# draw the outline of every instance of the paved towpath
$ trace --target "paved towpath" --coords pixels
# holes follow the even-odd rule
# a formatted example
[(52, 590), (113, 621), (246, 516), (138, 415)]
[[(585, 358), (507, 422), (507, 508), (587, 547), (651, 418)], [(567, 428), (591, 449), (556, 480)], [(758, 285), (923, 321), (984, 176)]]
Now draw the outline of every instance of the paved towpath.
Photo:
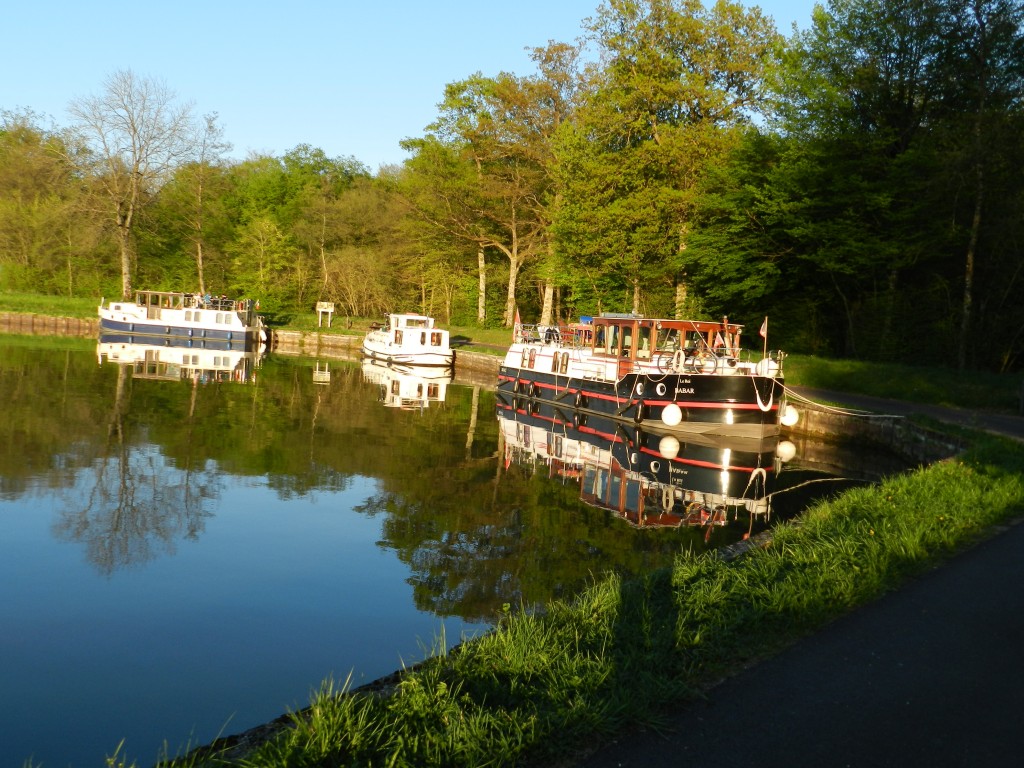
[[(840, 619), (783, 652), (731, 678), (710, 691), (707, 699), (679, 710), (676, 728), (666, 735), (633, 731), (576, 763), (581, 768), (752, 768), (898, 768), (994, 768), (1024, 766), (1024, 549), (1024, 525), (1015, 524), (996, 531), (992, 537), (880, 599)], [(882, 400), (799, 389), (804, 396), (891, 415), (919, 411), (935, 418), (1024, 439), (1024, 418), (897, 404)]]

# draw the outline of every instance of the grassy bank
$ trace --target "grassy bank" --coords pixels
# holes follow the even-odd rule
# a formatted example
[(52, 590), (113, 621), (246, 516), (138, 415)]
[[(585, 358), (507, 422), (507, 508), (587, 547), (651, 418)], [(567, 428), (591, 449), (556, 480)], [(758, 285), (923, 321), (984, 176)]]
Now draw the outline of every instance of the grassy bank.
[(725, 674), (777, 650), (950, 556), (1024, 509), (1024, 448), (984, 436), (963, 457), (888, 480), (876, 488), (855, 490), (808, 510), (799, 525), (781, 525), (767, 546), (730, 560), (711, 554), (678, 557), (674, 567), (634, 581), (602, 576), (579, 598), (550, 605), (543, 616), (509, 612), (496, 631), (448, 653), (439, 646), (433, 660), (406, 674), (387, 696), (372, 692), (345, 693), (344, 687), (327, 681), (306, 711), (295, 715), (279, 734), (241, 759), (222, 746), (178, 761), (173, 765), (318, 766), (452, 766), (547, 765), (562, 761), (622, 729), (639, 724), (666, 724), (667, 713)]

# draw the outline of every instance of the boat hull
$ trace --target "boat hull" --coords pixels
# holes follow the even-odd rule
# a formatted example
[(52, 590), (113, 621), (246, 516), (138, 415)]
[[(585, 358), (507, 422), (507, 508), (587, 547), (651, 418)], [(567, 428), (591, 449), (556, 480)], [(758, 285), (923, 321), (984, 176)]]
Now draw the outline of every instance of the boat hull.
[(175, 346), (201, 345), (217, 343), (230, 347), (244, 348), (257, 346), (263, 339), (261, 330), (254, 328), (210, 328), (199, 326), (176, 325), (167, 321), (158, 323), (133, 320), (126, 321), (100, 317), (100, 331), (104, 334), (115, 334), (126, 339), (141, 342), (156, 339), (167, 339)]
[(415, 367), (451, 368), (454, 361), (454, 353), (450, 351), (446, 352), (433, 352), (429, 351), (417, 352), (394, 351), (364, 341), (362, 348), (363, 355), (368, 358), (388, 364)]
[(503, 365), (498, 372), (498, 392), (506, 398), (526, 398), (567, 408), (584, 416), (591, 414), (632, 422), (645, 427), (699, 433), (756, 437), (779, 435), (780, 416), (785, 406), (784, 384), (780, 377), (738, 374), (732, 375), (703, 375), (696, 373), (627, 373), (616, 380), (596, 379), (546, 372)]

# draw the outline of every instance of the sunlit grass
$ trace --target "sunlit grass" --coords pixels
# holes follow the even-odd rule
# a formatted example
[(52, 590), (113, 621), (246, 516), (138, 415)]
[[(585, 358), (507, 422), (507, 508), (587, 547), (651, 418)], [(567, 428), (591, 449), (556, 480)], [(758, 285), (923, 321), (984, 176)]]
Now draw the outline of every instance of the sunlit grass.
[(56, 317), (85, 318), (95, 318), (100, 301), (100, 297), (92, 298), (67, 298), (37, 294), (0, 292), (0, 312), (22, 313)]
[(800, 355), (789, 355), (785, 361), (785, 371), (787, 384), (829, 389), (844, 392), (853, 392), (914, 402), (969, 408), (995, 409), (1012, 411), (1017, 410), (1021, 384), (1020, 375), (1000, 374), (974, 370), (961, 371), (933, 366), (915, 366), (823, 358)]
[[(715, 680), (777, 650), (902, 583), (985, 535), (993, 526), (1024, 512), (1024, 448), (1015, 443), (985, 436), (961, 458), (888, 479), (875, 488), (859, 489), (813, 507), (796, 523), (779, 526), (767, 545), (732, 560), (713, 553), (679, 556), (674, 567), (637, 579), (603, 576), (576, 599), (551, 603), (542, 614), (507, 612), (494, 631), (450, 651), (441, 642), (430, 661), (406, 672), (391, 694), (350, 690), (327, 682), (313, 697), (309, 708), (292, 716), (292, 725), (239, 762), (209, 756), (203, 764), (260, 767), (301, 765), (496, 766), (563, 760), (623, 728), (640, 723), (656, 728), (667, 723), (667, 715)], [(194, 768), (194, 759), (174, 764)]]

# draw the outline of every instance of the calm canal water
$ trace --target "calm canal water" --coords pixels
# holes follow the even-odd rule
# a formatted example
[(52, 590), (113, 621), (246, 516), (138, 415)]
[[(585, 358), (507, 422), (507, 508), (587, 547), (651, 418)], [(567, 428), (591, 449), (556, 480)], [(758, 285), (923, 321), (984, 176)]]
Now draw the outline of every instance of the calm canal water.
[[(353, 362), (272, 356), (258, 360), (179, 350), (106, 349), (91, 342), (0, 337), (0, 395), (6, 407), (0, 451), (0, 683), (0, 756), (4, 765), (94, 766), (124, 742), (121, 755), (150, 766), (165, 746), (170, 755), (301, 708), (325, 678), (363, 684), (423, 658), (434, 647), (485, 631), (503, 608), (571, 596), (596, 573), (612, 569), (633, 573), (668, 564), (679, 550), (721, 545), (741, 537), (748, 526), (651, 528), (629, 523), (581, 491), (580, 476), (528, 444), (510, 444), (525, 436), (538, 445), (568, 448), (534, 424), (511, 429), (497, 417), (494, 391), (456, 381), (408, 382)], [(425, 407), (392, 407), (405, 395), (432, 399)]]

